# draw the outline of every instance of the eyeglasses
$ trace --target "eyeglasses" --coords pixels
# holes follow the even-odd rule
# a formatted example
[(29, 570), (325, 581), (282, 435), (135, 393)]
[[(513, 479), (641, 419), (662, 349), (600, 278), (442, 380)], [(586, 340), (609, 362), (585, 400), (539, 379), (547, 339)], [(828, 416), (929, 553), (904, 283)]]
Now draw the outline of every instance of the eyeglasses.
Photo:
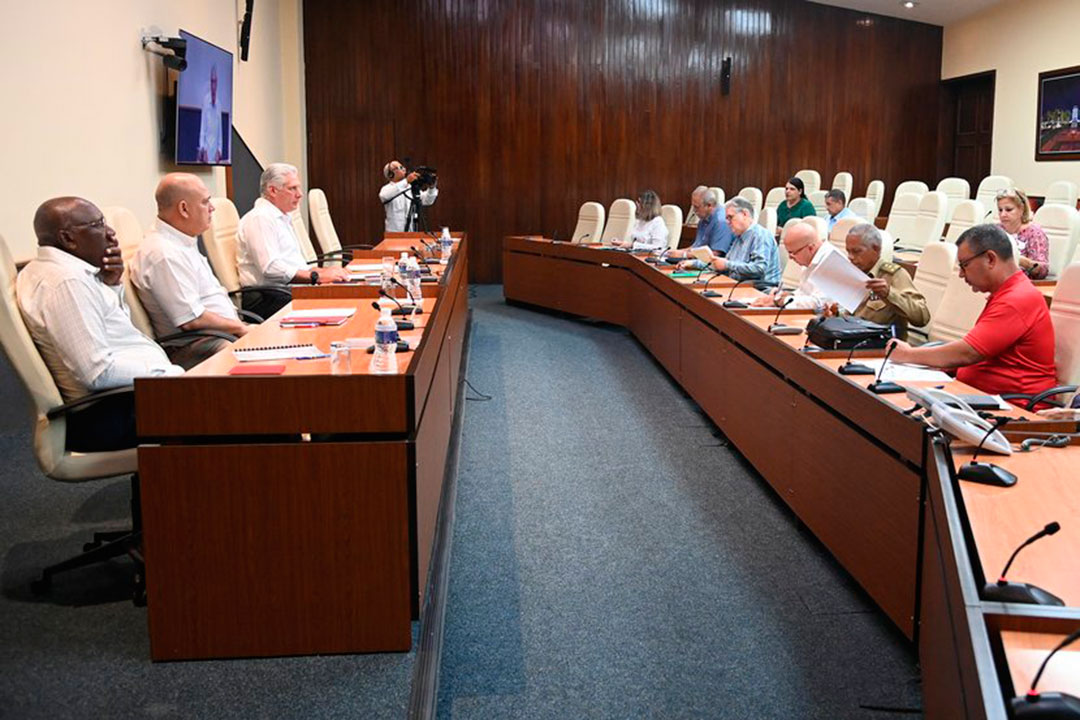
[(794, 256), (798, 254), (811, 247), (811, 244), (806, 244), (793, 251), (789, 251), (789, 256)]
[(104, 228), (106, 224), (104, 216), (102, 216), (96, 220), (82, 223), (75, 223), (68, 225), (68, 228), (74, 228), (87, 227), (95, 230)]
[(965, 271), (969, 264), (981, 256), (987, 253), (989, 251), (988, 249), (974, 255), (966, 260), (960, 261), (958, 263), (959, 268), (961, 271)]

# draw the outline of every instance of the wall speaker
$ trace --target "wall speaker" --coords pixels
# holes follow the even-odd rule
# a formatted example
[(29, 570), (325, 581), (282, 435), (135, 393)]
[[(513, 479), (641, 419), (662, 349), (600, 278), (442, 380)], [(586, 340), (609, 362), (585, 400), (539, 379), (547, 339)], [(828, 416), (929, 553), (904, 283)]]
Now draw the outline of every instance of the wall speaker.
[(730, 94), (731, 82), (732, 58), (729, 56), (722, 61), (721, 78), (721, 93), (725, 96)]

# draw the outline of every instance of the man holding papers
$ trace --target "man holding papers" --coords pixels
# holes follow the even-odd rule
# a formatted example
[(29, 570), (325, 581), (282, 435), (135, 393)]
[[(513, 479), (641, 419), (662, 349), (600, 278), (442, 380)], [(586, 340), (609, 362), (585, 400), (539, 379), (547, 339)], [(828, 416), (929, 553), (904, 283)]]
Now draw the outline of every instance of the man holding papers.
[[(898, 264), (883, 261), (881, 254), (882, 242), (880, 232), (870, 223), (862, 223), (853, 227), (846, 237), (846, 249), (848, 258), (855, 267), (870, 277), (865, 282), (868, 295), (851, 314), (874, 323), (895, 326), (897, 337), (906, 340), (909, 324), (919, 326), (928, 324), (930, 316), (927, 301), (917, 289), (907, 271)], [(836, 303), (827, 309), (826, 315), (839, 315), (840, 309)]]
[(971, 227), (959, 237), (957, 258), (960, 276), (977, 292), (989, 292), (990, 296), (975, 325), (964, 338), (934, 347), (912, 347), (905, 342), (896, 340), (892, 358), (895, 362), (915, 363), (940, 368), (957, 368), (956, 379), (989, 394), (1035, 394), (1056, 386), (1054, 330), (1044, 298), (1019, 267), (1008, 235), (997, 225), (985, 224)]
[(755, 299), (751, 305), (781, 307), (789, 297), (795, 298), (788, 307), (792, 309), (810, 309), (820, 313), (837, 298), (830, 297), (814, 278), (815, 273), (831, 255), (838, 255), (837, 249), (819, 237), (816, 228), (808, 223), (801, 222), (792, 226), (785, 235), (783, 241), (789, 256), (789, 262), (793, 261), (804, 268), (800, 280), (794, 293), (784, 292), (778, 289), (771, 294)]
[[(725, 257), (714, 257), (709, 264), (716, 271), (737, 280), (754, 280), (754, 286), (761, 290), (777, 286), (780, 281), (780, 269), (776, 242), (769, 232), (754, 221), (754, 206), (743, 197), (735, 197), (725, 204), (725, 219), (735, 237)], [(694, 259), (681, 262), (679, 268), (704, 267), (700, 261)]]

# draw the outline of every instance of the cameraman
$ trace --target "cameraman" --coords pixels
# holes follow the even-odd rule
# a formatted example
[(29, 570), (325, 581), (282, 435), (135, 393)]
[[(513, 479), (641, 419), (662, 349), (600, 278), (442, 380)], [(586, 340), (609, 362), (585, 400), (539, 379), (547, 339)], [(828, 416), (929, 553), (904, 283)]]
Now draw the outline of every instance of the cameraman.
[[(384, 177), (389, 181), (380, 189), (379, 196), (384, 205), (386, 217), (384, 229), (388, 232), (400, 232), (405, 230), (411, 205), (412, 189), (410, 185), (421, 176), (416, 171), (406, 174), (406, 169), (397, 159), (385, 164), (383, 171)], [(423, 206), (431, 206), (435, 201), (439, 191), (432, 180), (431, 186), (420, 190), (419, 199)], [(411, 230), (417, 229), (414, 225)]]

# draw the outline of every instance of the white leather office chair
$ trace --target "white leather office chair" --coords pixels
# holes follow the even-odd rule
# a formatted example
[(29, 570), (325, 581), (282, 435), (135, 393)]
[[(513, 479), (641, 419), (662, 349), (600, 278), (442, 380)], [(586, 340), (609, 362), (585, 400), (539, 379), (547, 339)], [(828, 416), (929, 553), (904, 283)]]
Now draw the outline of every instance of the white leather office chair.
[(777, 214), (775, 208), (762, 207), (759, 211), (757, 216), (758, 218), (757, 222), (768, 230), (769, 234), (775, 237), (777, 226)]
[(624, 241), (629, 239), (635, 215), (635, 202), (629, 199), (621, 198), (615, 200), (610, 207), (605, 227), (601, 239), (604, 244), (609, 244), (614, 240)]
[(784, 239), (788, 231), (795, 225), (802, 221), (798, 218), (791, 218), (786, 222), (781, 231), (778, 250), (780, 255), (780, 261), (782, 268), (782, 276), (781, 283), (783, 287), (790, 288), (796, 287), (800, 282), (803, 268), (795, 261), (791, 260), (784, 243)]
[(828, 211), (825, 204), (825, 199), (827, 191), (819, 190), (812, 193), (808, 193), (808, 198), (813, 206), (817, 217), (825, 219), (828, 215)]
[[(916, 289), (925, 297), (932, 322), (943, 299), (950, 277), (957, 274), (956, 267), (957, 248), (954, 243), (933, 243), (925, 248), (920, 256), (913, 279)], [(924, 337), (928, 334), (928, 326), (912, 326), (910, 330)]]
[(927, 184), (921, 181), (913, 180), (908, 180), (900, 183), (897, 187), (894, 193), (893, 203), (895, 204), (898, 198), (904, 194), (916, 194), (919, 198), (929, 191)]
[(863, 222), (862, 218), (854, 218), (848, 217), (838, 221), (828, 235), (828, 241), (839, 250), (846, 255), (846, 238), (851, 228)]
[(944, 229), (947, 200), (944, 194), (938, 191), (928, 191), (920, 200), (913, 233), (910, 240), (905, 239), (904, 246), (923, 248), (929, 243), (941, 241)]
[(337, 260), (336, 264), (347, 263), (351, 258), (350, 250), (361, 249), (372, 249), (374, 245), (366, 244), (342, 244), (331, 217), (325, 192), (318, 188), (312, 188), (308, 194), (308, 207), (312, 226), (319, 244), (319, 251), (317, 258), (318, 264), (328, 265)]
[(908, 239), (913, 237), (916, 231), (916, 223), (921, 195), (913, 193), (903, 193), (895, 198), (892, 204), (885, 229), (891, 234), (897, 245), (908, 247), (914, 247), (914, 242)]
[[(961, 339), (973, 327), (986, 303), (988, 295), (974, 292), (966, 281), (959, 277), (959, 272), (950, 272), (943, 296), (937, 308), (936, 314), (931, 314), (928, 336), (930, 341), (950, 342)], [(944, 242), (937, 245), (947, 246)]]
[(829, 234), (827, 222), (823, 218), (816, 216), (809, 216), (804, 218), (798, 219), (813, 226), (817, 231), (819, 238), (827, 241)]
[(865, 197), (871, 201), (874, 205), (872, 216), (866, 219), (873, 223), (880, 214), (885, 194), (885, 185), (883, 181), (879, 180), (872, 180), (868, 185)]
[(132, 323), (141, 332), (151, 338), (155, 337), (150, 319), (143, 306), (139, 295), (128, 270), (131, 260), (137, 252), (144, 234), (143, 229), (133, 212), (126, 208), (118, 206), (112, 206), (101, 209), (107, 223), (114, 231), (121, 250), (121, 255), (125, 268), (123, 276), (124, 293)]
[(848, 207), (855, 215), (872, 224), (875, 222), (876, 216), (875, 204), (868, 198), (854, 198), (849, 202)]
[(1076, 210), (1060, 204), (1050, 205), (1044, 204), (1034, 215), (1033, 221), (1042, 227), (1047, 237), (1049, 248), (1049, 274), (1055, 277), (1061, 274), (1075, 249), (1080, 231), (1080, 214)]
[(726, 201), (726, 197), (725, 193), (723, 189), (719, 187), (710, 187), (709, 189), (713, 191), (716, 195), (717, 199), (717, 207), (719, 208), (723, 207)]
[(962, 201), (970, 199), (970, 184), (966, 179), (955, 177), (948, 177), (941, 180), (937, 185), (936, 190), (945, 194), (947, 200), (946, 217), (946, 222), (950, 222), (954, 211), (958, 204)]
[(785, 201), (785, 188), (781, 186), (770, 188), (764, 199), (764, 207), (776, 209), (781, 203)]
[(1049, 187), (1045, 199), (1045, 204), (1052, 205), (1050, 204), (1064, 205), (1076, 209), (1079, 189), (1077, 183), (1070, 181), (1060, 180), (1052, 183)]
[(821, 188), (821, 177), (818, 171), (810, 169), (804, 169), (795, 173), (795, 176), (803, 181), (806, 194), (808, 195), (813, 192), (818, 192)]
[(892, 262), (894, 254), (894, 238), (885, 230), (878, 230), (881, 238), (881, 245), (880, 256), (884, 262)]
[[(1063, 386), (1080, 386), (1080, 262), (1065, 267), (1060, 274), (1050, 308), (1050, 314), (1055, 333), (1055, 363), (1059, 384)], [(1073, 390), (1067, 397), (1057, 397), (1067, 405), (1077, 391)]]
[(605, 213), (604, 207), (598, 202), (589, 201), (582, 204), (579, 210), (577, 223), (569, 241), (574, 244), (579, 244), (583, 242), (595, 243), (600, 241), (604, 227)]
[(959, 202), (954, 209), (944, 240), (950, 243), (954, 243), (964, 231), (975, 225), (990, 221), (981, 202), (969, 199)]
[(978, 200), (983, 203), (986, 208), (992, 208), (996, 211), (997, 206), (996, 199), (997, 193), (1003, 190), (1013, 187), (1014, 183), (1010, 177), (1002, 175), (991, 175), (984, 178), (979, 185), (975, 197)]
[(673, 249), (677, 248), (681, 237), (681, 233), (683, 222), (683, 214), (681, 208), (675, 205), (662, 205), (661, 210), (661, 214), (668, 231), (668, 249)]
[(853, 175), (849, 172), (844, 171), (836, 173), (831, 184), (831, 188), (840, 190), (844, 193), (846, 201), (852, 199), (853, 187)]
[(310, 265), (318, 262), (318, 254), (315, 249), (308, 232), (307, 225), (303, 218), (302, 212), (300, 207), (288, 214), (294, 233), (296, 235), (301, 252), (305, 259)]
[(739, 191), (738, 196), (745, 198), (754, 206), (755, 212), (759, 214), (764, 205), (764, 200), (762, 192), (758, 187), (748, 186), (743, 188)]
[[(0, 341), (9, 362), (30, 396), (34, 407), (34, 454), (41, 471), (52, 480), (75, 483), (125, 475), (132, 475), (138, 470), (136, 448), (102, 452), (73, 452), (66, 449), (66, 417), (75, 409), (87, 406), (105, 397), (132, 392), (131, 387), (113, 389), (89, 395), (69, 403), (65, 403), (24, 322), (16, 300), (16, 267), (6, 243), (0, 238)], [(45, 568), (41, 579), (32, 585), (36, 593), (46, 592), (54, 574), (131, 553), (139, 547), (138, 520), (135, 516), (135, 529), (130, 532), (111, 532), (95, 534), (93, 543), (81, 555)], [(137, 601), (142, 588), (136, 588)]]
[[(210, 199), (215, 210), (212, 216), (210, 227), (203, 233), (203, 240), (209, 262), (214, 273), (238, 308), (241, 308), (241, 296), (246, 291), (268, 292), (290, 297), (291, 293), (285, 288), (274, 286), (260, 286), (249, 288), (241, 288), (239, 278), (237, 260), (238, 228), (240, 219), (235, 205), (227, 198), (218, 197)], [(258, 317), (248, 314), (252, 318)]]

